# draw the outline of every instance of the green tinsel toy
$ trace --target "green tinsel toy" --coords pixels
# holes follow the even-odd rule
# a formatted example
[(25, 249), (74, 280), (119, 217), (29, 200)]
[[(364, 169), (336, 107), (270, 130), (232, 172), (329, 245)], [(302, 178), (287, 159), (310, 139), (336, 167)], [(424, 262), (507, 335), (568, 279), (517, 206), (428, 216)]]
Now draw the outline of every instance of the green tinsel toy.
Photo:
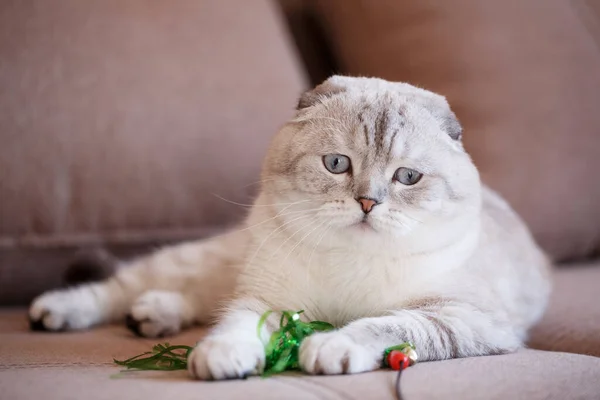
[[(314, 321), (306, 323), (300, 320), (300, 315), (303, 311), (295, 312), (283, 311), (280, 321), (280, 329), (274, 332), (271, 337), (265, 348), (265, 368), (262, 376), (267, 376), (289, 370), (299, 370), (298, 357), (298, 352), (300, 345), (304, 338), (316, 332), (331, 330), (335, 328), (330, 324), (322, 321)], [(259, 336), (262, 328), (266, 320), (273, 311), (268, 311), (262, 315), (257, 328), (257, 333)]]
[[(298, 351), (303, 339), (316, 332), (328, 331), (335, 328), (330, 324), (322, 321), (304, 322), (300, 320), (300, 315), (303, 311), (294, 312), (290, 311), (283, 311), (280, 321), (280, 330), (274, 331), (265, 347), (266, 364), (262, 376), (268, 376), (290, 370), (299, 370)], [(183, 345), (172, 346), (166, 343), (155, 345), (151, 352), (147, 352), (122, 361), (114, 360), (117, 365), (123, 366), (130, 370), (158, 370), (167, 371), (187, 369), (187, 359), (194, 347)], [(416, 362), (417, 356), (413, 345), (407, 342), (384, 350), (383, 366), (400, 371)], [(258, 334), (272, 311), (269, 311), (262, 315), (257, 328)]]

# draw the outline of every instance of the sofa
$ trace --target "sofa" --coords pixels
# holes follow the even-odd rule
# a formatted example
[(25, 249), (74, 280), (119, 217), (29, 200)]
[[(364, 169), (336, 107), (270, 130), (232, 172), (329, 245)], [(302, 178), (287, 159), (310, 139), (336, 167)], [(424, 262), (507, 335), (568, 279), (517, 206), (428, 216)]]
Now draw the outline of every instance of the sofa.
[[(525, 348), (513, 354), (419, 363), (402, 373), (403, 399), (600, 399), (600, 192), (600, 1), (596, 0), (418, 0), (253, 0), (152, 1), (148, 0), (7, 0), (0, 2), (0, 324), (0, 399), (168, 398), (179, 399), (394, 399), (395, 372), (384, 370), (349, 376), (309, 376), (297, 373), (236, 381), (202, 382), (189, 380), (185, 372), (123, 372), (113, 362), (148, 350), (157, 341), (134, 336), (124, 325), (105, 326), (90, 331), (55, 334), (29, 331), (26, 305), (40, 292), (89, 279), (100, 279), (112, 271), (90, 268), (98, 258), (126, 260), (166, 244), (214, 235), (242, 219), (259, 184), (260, 162), (271, 136), (294, 111), (299, 94), (332, 73), (373, 76), (412, 83), (445, 95), (464, 126), (464, 142), (484, 180), (506, 198), (528, 224), (535, 237), (555, 263), (553, 291), (546, 314), (532, 332)], [(165, 341), (190, 345), (201, 339), (206, 327), (195, 327)]]

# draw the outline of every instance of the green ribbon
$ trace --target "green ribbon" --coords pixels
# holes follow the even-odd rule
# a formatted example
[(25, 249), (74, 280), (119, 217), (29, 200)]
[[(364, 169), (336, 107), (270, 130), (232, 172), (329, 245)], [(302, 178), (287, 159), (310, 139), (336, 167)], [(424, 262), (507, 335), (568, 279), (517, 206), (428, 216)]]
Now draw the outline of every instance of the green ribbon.
[[(272, 333), (265, 347), (265, 367), (261, 375), (265, 377), (291, 370), (300, 370), (298, 354), (301, 343), (307, 337), (316, 332), (323, 332), (333, 330), (333, 325), (322, 321), (303, 322), (300, 317), (304, 310), (296, 312), (290, 311), (281, 311), (280, 328)], [(147, 352), (122, 361), (114, 359), (115, 363), (129, 370), (160, 370), (167, 371), (187, 369), (187, 360), (194, 347), (182, 345), (172, 346), (166, 343), (154, 345), (151, 352)], [(401, 344), (387, 348), (384, 352), (383, 363), (386, 367), (386, 360), (389, 353), (394, 350), (404, 351), (408, 347), (414, 350), (414, 345), (408, 341)], [(267, 311), (261, 316), (257, 328), (257, 334), (260, 340), (262, 330), (268, 318), (274, 311)]]

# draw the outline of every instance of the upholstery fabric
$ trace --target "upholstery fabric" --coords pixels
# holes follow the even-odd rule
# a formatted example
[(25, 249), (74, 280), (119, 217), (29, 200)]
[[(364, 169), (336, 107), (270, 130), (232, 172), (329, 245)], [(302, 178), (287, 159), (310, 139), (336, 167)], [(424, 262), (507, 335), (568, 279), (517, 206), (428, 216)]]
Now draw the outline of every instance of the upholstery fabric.
[(600, 261), (556, 270), (554, 276), (554, 286), (547, 312), (540, 322), (531, 332), (529, 346), (537, 349), (585, 354), (600, 357), (600, 309), (598, 299), (598, 295), (600, 287)]
[(262, 156), (273, 133), (292, 113), (304, 83), (279, 15), (267, 0), (240, 9), (240, 2), (180, 1), (165, 3), (136, 0), (125, 3), (113, 0), (34, 2), (4, 1), (0, 9), (0, 23), (4, 33), (0, 38), (0, 57), (2, 61), (0, 109), (2, 144), (0, 159), (2, 208), (0, 232), (4, 238), (173, 228), (191, 228), (220, 225), (232, 219), (230, 205), (212, 195), (244, 199), (252, 188), (243, 187), (257, 179)]
[[(255, 190), (263, 155), (272, 135), (293, 112), (299, 95), (307, 84), (278, 8), (268, 0), (246, 3), (233, 0), (215, 1), (171, 1), (167, 2), (103, 0), (13, 1), (0, 1), (0, 202), (0, 293), (6, 293), (6, 287), (26, 287), (26, 281), (15, 276), (29, 276), (46, 267), (42, 262), (26, 274), (11, 262), (29, 250), (34, 256), (39, 249), (63, 250), (101, 243), (115, 244), (132, 242), (137, 245), (204, 235), (240, 219), (246, 209), (218, 198), (247, 203)], [(0, 304), (15, 300), (1, 295)]]
[[(214, 399), (240, 398), (281, 399), (395, 399), (393, 388), (395, 372), (383, 371), (347, 376), (312, 377), (295, 374), (267, 378), (251, 378), (245, 381), (197, 382), (189, 380), (185, 372), (139, 372), (122, 374), (113, 378), (120, 368), (111, 364), (112, 358), (125, 358), (147, 350), (156, 340), (138, 339), (123, 327), (106, 327), (88, 332), (57, 334), (28, 332), (23, 310), (3, 310), (0, 315), (0, 386), (3, 398), (24, 400), (44, 398), (57, 399), (98, 399), (115, 398), (138, 399), (158, 398), (195, 399), (201, 398)], [(588, 356), (532, 350), (524, 350), (512, 355), (483, 357), (417, 364), (405, 372), (401, 381), (404, 399), (529, 399), (597, 399), (600, 387), (597, 377), (600, 372), (600, 359)], [(170, 343), (191, 345), (201, 338), (203, 329), (195, 329), (173, 338), (169, 338)]]
[(412, 1), (404, 0), (316, 0), (324, 26), (328, 31), (342, 72), (354, 75), (368, 75), (409, 82), (446, 95), (465, 127), (464, 142), (481, 172), (483, 180), (504, 195), (529, 225), (541, 245), (558, 261), (581, 259), (598, 252), (600, 248), (600, 187), (596, 173), (600, 168), (600, 115), (597, 111), (600, 98), (600, 4), (597, 0), (567, 1), (560, 0), (500, 1), (461, 0), (448, 2), (433, 0)]

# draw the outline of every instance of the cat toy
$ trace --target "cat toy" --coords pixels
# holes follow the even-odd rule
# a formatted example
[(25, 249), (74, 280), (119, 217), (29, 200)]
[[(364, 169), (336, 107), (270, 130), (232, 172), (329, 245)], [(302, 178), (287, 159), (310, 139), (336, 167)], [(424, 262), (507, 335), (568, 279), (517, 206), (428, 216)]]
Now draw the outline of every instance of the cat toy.
[[(299, 348), (304, 339), (316, 332), (323, 332), (335, 329), (331, 324), (321, 321), (304, 322), (299, 319), (303, 311), (294, 312), (290, 311), (283, 311), (280, 320), (280, 328), (272, 334), (268, 342), (265, 346), (265, 367), (261, 376), (266, 377), (287, 371), (300, 370), (298, 355)], [(122, 366), (129, 370), (160, 370), (164, 371), (183, 370), (187, 369), (187, 360), (194, 347), (183, 345), (171, 345), (166, 343), (155, 345), (150, 352), (144, 353), (125, 360), (113, 360), (117, 365)], [(401, 344), (387, 348), (384, 352), (382, 366), (398, 371), (395, 385), (397, 397), (401, 400), (400, 385), (400, 377), (402, 371), (416, 362), (418, 358), (414, 345), (408, 341)], [(257, 333), (261, 332), (267, 318), (271, 315), (272, 311), (268, 311), (261, 316), (257, 328)]]

